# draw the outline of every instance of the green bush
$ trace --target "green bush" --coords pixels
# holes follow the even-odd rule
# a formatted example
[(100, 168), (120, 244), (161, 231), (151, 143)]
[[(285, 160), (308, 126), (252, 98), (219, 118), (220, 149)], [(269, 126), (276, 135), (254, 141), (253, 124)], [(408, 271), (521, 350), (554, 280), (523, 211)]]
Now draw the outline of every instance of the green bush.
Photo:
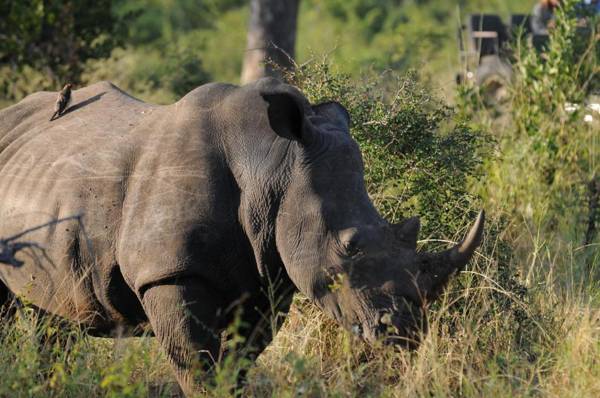
[(151, 103), (166, 104), (174, 102), (193, 89), (210, 81), (211, 77), (205, 70), (202, 62), (187, 45), (183, 44), (180, 48), (171, 48), (163, 51), (146, 47), (116, 48), (108, 59), (100, 61), (89, 61), (85, 73), (81, 76), (83, 81), (90, 84), (104, 79), (112, 82), (122, 89)]
[(393, 222), (414, 215), (421, 215), (424, 236), (453, 237), (457, 230), (470, 222), (480, 205), (476, 197), (469, 193), (469, 182), (481, 176), (482, 162), (491, 148), (489, 136), (472, 129), (450, 108), (434, 97), (419, 83), (416, 74), (411, 74), (384, 82), (374, 79), (354, 81), (344, 74), (333, 72), (327, 60), (301, 65), (287, 77), (295, 85), (314, 103), (330, 100), (338, 100), (348, 109), (352, 120), (351, 133), (358, 142), (364, 158), (366, 185), (373, 201), (387, 219)]
[[(111, 0), (76, 0), (47, 1), (37, 0), (12, 1), (0, 0), (0, 67), (9, 68), (13, 77), (22, 73), (25, 68), (30, 68), (42, 73), (47, 81), (45, 86), (62, 85), (66, 82), (78, 83), (84, 65), (87, 60), (107, 57), (113, 48), (123, 43), (124, 35), (123, 29), (127, 17), (118, 18), (113, 12)], [(12, 100), (20, 99), (15, 93), (7, 91), (0, 93)], [(1, 83), (5, 76), (0, 75)], [(10, 88), (4, 83), (4, 88)]]

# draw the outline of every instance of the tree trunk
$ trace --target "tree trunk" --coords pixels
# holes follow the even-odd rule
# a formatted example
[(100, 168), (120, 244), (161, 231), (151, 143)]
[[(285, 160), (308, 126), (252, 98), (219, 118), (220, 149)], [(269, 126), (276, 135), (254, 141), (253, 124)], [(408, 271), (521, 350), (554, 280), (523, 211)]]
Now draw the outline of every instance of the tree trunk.
[(297, 19), (299, 0), (251, 0), (250, 7), (250, 19), (248, 31), (247, 48), (245, 53), (241, 79), (241, 83), (245, 84), (266, 76), (282, 77), (278, 68), (288, 69), (293, 67)]

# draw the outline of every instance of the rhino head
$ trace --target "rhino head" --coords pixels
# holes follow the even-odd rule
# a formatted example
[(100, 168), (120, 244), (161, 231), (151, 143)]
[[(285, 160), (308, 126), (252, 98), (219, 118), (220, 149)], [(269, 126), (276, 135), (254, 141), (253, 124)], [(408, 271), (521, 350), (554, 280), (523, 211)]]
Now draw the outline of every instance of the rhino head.
[(452, 275), (466, 265), (481, 241), (484, 225), (484, 215), (482, 211), (464, 240), (451, 249), (438, 253), (416, 252), (420, 222), (415, 216), (394, 225), (381, 217), (370, 200), (365, 188), (362, 158), (357, 144), (349, 134), (350, 116), (343, 106), (335, 102), (311, 106), (298, 94), (285, 92), (281, 93), (263, 93), (262, 97), (268, 104), (267, 110), (270, 127), (281, 138), (289, 141), (289, 161), (285, 194), (276, 217), (275, 235), (277, 248), (289, 276), (299, 290), (313, 300), (328, 314), (348, 329), (370, 342), (378, 340), (411, 348), (418, 346), (420, 336), (427, 332), (426, 311), (427, 305), (437, 298)]

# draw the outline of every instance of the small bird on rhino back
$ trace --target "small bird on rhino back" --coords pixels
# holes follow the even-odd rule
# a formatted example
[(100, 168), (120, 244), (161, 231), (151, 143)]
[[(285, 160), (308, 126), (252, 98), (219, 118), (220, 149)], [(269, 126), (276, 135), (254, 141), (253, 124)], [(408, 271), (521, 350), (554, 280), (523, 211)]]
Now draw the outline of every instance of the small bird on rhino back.
[(62, 116), (62, 115), (67, 108), (71, 101), (71, 92), (72, 84), (68, 82), (59, 93), (55, 104), (54, 113), (50, 119), (51, 121), (58, 117)]

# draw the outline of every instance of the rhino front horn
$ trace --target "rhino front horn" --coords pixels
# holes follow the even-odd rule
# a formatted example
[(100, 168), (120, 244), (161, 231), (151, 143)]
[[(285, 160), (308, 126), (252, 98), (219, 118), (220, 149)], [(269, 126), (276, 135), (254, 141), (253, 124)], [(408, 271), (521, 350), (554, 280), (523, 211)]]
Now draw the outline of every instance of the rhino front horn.
[(475, 222), (463, 240), (458, 244), (452, 248), (436, 254), (430, 255), (426, 253), (423, 254), (426, 274), (431, 275), (432, 279), (430, 283), (422, 286), (427, 295), (428, 300), (435, 300), (441, 292), (448, 281), (450, 276), (463, 268), (468, 263), (477, 247), (480, 245), (483, 235), (485, 215), (481, 210)]
[(460, 270), (466, 265), (471, 258), (475, 250), (480, 244), (482, 239), (485, 220), (485, 214), (483, 209), (479, 214), (475, 222), (464, 239), (458, 244), (456, 246), (449, 250), (449, 262), (455, 270)]

